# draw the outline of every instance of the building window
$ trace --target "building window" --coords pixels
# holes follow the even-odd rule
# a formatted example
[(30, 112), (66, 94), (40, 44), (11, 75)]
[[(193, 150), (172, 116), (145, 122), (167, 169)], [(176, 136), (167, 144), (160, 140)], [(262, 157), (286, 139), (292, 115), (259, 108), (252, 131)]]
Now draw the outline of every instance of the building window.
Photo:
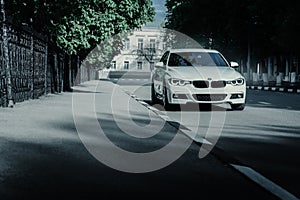
[(129, 50), (130, 48), (130, 41), (131, 40), (127, 39), (125, 41), (125, 50)]
[(144, 64), (141, 62), (137, 62), (137, 68), (138, 70), (142, 70), (142, 66)]
[(124, 61), (124, 69), (127, 70), (129, 69), (129, 61)]
[(111, 65), (111, 69), (116, 69), (116, 61), (112, 61)]
[(155, 46), (156, 40), (154, 39), (150, 39), (150, 49), (155, 50)]
[(138, 41), (138, 50), (143, 50), (143, 38), (139, 38)]

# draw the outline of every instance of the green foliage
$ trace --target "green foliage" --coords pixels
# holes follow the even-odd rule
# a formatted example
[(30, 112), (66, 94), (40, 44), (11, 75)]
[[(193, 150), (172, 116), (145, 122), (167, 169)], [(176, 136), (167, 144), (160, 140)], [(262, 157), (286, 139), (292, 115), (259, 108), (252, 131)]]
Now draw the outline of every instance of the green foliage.
[[(48, 35), (50, 39), (57, 44), (57, 46), (61, 48), (70, 54), (78, 54), (82, 56), (95, 47), (101, 42), (104, 42), (114, 35), (139, 27), (147, 22), (152, 20), (154, 15), (154, 9), (151, 0), (79, 0), (25, 0), (21, 2), (17, 0), (8, 1), (8, 9), (9, 15), (14, 17), (15, 22), (21, 24), (27, 24), (35, 29)], [(110, 52), (109, 48), (105, 50)]]
[(89, 51), (88, 55), (85, 59), (84, 61), (85, 65), (95, 68), (101, 68), (110, 67), (111, 61), (113, 60), (114, 56), (118, 55), (123, 47), (123, 34), (118, 34), (103, 41), (99, 44), (91, 51)]

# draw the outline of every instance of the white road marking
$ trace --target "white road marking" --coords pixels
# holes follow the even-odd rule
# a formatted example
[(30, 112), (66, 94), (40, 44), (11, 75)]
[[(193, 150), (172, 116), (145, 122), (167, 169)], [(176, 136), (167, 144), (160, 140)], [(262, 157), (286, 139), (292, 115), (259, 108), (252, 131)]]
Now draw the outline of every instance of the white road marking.
[(255, 89), (255, 86), (251, 86), (251, 89)]
[[(147, 103), (142, 100), (135, 95), (129, 95), (133, 98), (146, 107), (156, 113), (156, 114), (167, 122), (168, 121), (173, 121), (165, 113), (151, 106)], [(196, 135), (189, 130), (187, 130), (183, 128), (179, 128), (180, 131), (189, 138), (196, 142), (203, 144), (204, 144), (212, 145), (213, 144), (204, 138), (196, 134)]]
[(170, 121), (169, 117), (166, 115), (162, 115), (157, 113), (160, 117), (166, 121)]
[(149, 105), (147, 103), (143, 101), (140, 101), (138, 102), (144, 105)]
[(260, 86), (256, 87), (260, 90), (262, 89), (262, 86)]
[[(213, 144), (201, 136), (192, 132), (189, 130), (183, 128), (179, 128), (180, 131), (189, 138), (196, 142), (203, 144), (207, 144), (211, 145)], [(155, 113), (166, 121), (174, 121), (170, 118), (164, 113), (160, 111), (155, 108), (151, 107), (153, 106), (148, 106), (148, 108), (150, 107), (151, 110), (155, 112)]]
[(298, 198), (281, 187), (268, 179), (260, 174), (254, 170), (248, 167), (238, 165), (230, 164), (233, 167), (240, 172), (245, 175), (253, 181), (260, 185), (260, 186), (264, 188), (273, 194), (281, 199), (297, 200)]
[(258, 102), (259, 104), (270, 105), (271, 105), (271, 103), (265, 102)]
[(147, 108), (153, 111), (154, 111), (158, 112), (159, 110), (154, 107), (150, 106), (147, 106)]
[(245, 87), (248, 89), (251, 87), (247, 86)]
[(182, 129), (180, 129), (185, 135), (194, 141), (199, 143), (204, 144), (212, 145), (213, 144), (204, 138), (198, 135), (195, 136), (195, 134), (188, 130)]

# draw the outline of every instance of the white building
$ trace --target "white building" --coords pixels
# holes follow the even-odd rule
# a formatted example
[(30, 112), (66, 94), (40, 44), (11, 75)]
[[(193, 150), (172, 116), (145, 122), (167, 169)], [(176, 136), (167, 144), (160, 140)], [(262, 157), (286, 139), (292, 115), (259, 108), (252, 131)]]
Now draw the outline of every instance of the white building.
[(125, 39), (124, 44), (124, 48), (119, 55), (115, 56), (112, 62), (111, 66), (111, 70), (126, 71), (151, 71), (154, 67), (155, 62), (158, 62), (163, 53), (164, 45), (163, 41), (162, 30), (157, 28), (145, 28), (145, 27), (140, 30), (135, 30)]

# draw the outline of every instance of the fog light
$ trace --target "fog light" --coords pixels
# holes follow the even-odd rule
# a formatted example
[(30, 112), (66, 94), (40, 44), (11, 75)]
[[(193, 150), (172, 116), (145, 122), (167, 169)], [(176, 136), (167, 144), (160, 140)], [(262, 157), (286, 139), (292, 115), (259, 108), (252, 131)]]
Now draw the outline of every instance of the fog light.
[(244, 97), (244, 95), (242, 94), (232, 94), (230, 99), (239, 99)]
[(184, 94), (173, 94), (173, 98), (176, 99), (187, 99), (187, 96)]

